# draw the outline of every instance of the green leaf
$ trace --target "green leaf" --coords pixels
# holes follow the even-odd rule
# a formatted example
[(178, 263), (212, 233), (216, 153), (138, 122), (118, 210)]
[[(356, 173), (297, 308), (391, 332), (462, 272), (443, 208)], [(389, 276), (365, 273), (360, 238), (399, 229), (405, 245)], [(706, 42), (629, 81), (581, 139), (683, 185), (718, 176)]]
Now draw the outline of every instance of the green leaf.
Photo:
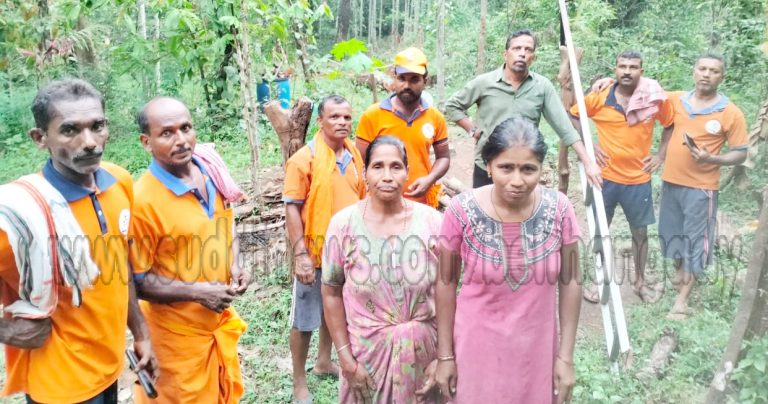
[(759, 356), (755, 358), (754, 365), (755, 368), (762, 373), (765, 373), (766, 367), (766, 357), (764, 356)]
[(237, 28), (241, 27), (240, 26), (240, 22), (237, 18), (233, 16), (226, 15), (224, 16), (219, 17), (219, 23), (227, 27), (235, 26)]
[(372, 66), (372, 61), (368, 56), (363, 53), (357, 53), (345, 61), (343, 65), (344, 69), (357, 73), (362, 73), (366, 72), (370, 70)]
[(364, 53), (368, 51), (368, 50), (364, 42), (356, 38), (352, 38), (352, 39), (345, 41), (340, 42), (334, 45), (330, 52), (333, 56), (335, 60), (340, 61), (346, 58), (354, 55), (358, 53)]

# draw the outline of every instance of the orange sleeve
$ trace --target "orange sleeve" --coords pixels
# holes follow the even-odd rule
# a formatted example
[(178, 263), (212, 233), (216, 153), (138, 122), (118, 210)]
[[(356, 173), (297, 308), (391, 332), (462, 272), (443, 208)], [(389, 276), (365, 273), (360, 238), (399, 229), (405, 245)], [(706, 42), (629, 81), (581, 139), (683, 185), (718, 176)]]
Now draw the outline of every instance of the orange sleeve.
[(674, 123), (674, 112), (673, 103), (669, 97), (659, 105), (659, 110), (656, 116), (656, 118), (663, 127), (667, 128)]
[(442, 113), (435, 109), (435, 114), (437, 119), (435, 119), (435, 134), (433, 138), (433, 143), (435, 143), (449, 139), (448, 138), (448, 131), (446, 122), (445, 118)]
[(129, 260), (134, 274), (142, 274), (148, 272), (153, 266), (155, 259), (155, 254), (158, 243), (158, 230), (152, 221), (148, 220), (142, 214), (138, 214), (134, 209), (134, 216), (131, 220), (129, 235)]
[[(599, 108), (600, 102), (600, 93), (588, 93), (584, 98), (585, 105), (587, 110), (587, 116), (590, 117), (594, 116), (594, 115)], [(570, 114), (575, 117), (579, 117), (578, 104), (574, 104), (569, 110)]]
[(286, 170), (284, 182), (283, 197), (283, 202), (290, 203), (304, 202), (309, 194), (310, 186), (310, 177), (311, 171), (310, 162), (311, 154), (308, 149), (308, 145), (303, 147), (290, 158), (286, 164)]
[(372, 115), (369, 111), (365, 111), (362, 115), (358, 124), (356, 135), (356, 137), (367, 142), (372, 142), (377, 136), (376, 131), (375, 133), (374, 123), (370, 115)]
[(18, 281), (18, 273), (15, 262), (15, 257), (7, 236), (4, 231), (0, 230), (0, 279), (10, 284), (16, 282), (11, 282), (14, 280)]
[(743, 113), (738, 108), (734, 107), (733, 120), (726, 134), (728, 145), (730, 149), (742, 148), (746, 148), (748, 144), (747, 125)]

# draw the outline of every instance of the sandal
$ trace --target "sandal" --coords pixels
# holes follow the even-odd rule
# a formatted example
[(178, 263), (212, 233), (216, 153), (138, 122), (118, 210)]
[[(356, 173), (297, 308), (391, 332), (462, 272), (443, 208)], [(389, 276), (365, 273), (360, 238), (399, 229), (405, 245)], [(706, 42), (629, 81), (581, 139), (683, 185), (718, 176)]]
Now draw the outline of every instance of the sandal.
[(590, 303), (597, 304), (599, 303), (599, 292), (596, 285), (593, 285), (582, 291), (583, 299)]

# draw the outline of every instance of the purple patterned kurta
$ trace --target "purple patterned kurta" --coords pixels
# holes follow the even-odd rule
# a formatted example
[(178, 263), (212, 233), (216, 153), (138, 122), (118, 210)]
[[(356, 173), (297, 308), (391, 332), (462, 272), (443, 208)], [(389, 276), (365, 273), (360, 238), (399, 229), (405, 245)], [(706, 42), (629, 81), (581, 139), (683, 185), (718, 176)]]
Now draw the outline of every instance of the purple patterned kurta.
[[(374, 403), (412, 403), (416, 401), (415, 391), (422, 387), (424, 369), (436, 356), (436, 331), (434, 283), (437, 272), (437, 240), (442, 219), (440, 213), (429, 207), (418, 203), (410, 203), (414, 210), (408, 228), (398, 237), (385, 239), (374, 236), (364, 225), (359, 203), (344, 209), (333, 217), (327, 231), (323, 257), (322, 282), (327, 285), (341, 286), (352, 353), (361, 365), (365, 367), (375, 382), (376, 390), (371, 392)], [(343, 376), (340, 382), (339, 403), (353, 403), (355, 398)]]

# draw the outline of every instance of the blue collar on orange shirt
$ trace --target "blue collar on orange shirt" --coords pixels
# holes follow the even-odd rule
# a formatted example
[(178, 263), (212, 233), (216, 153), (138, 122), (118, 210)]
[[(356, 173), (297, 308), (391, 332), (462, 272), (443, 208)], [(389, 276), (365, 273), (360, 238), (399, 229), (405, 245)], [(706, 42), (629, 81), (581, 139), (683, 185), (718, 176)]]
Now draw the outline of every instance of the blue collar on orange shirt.
[(706, 115), (714, 113), (723, 111), (726, 107), (729, 101), (728, 97), (721, 93), (717, 93), (720, 97), (719, 101), (715, 104), (707, 108), (702, 109), (695, 112), (689, 102), (695, 91), (691, 91), (681, 96), (681, 102), (690, 118), (696, 115)]
[(402, 115), (399, 111), (395, 110), (392, 104), (392, 98), (397, 96), (396, 94), (392, 94), (380, 102), (380, 108), (394, 113), (397, 116), (405, 121), (409, 126), (425, 111), (429, 108), (429, 104), (425, 101), (423, 97), (420, 97), (419, 102), (419, 107), (414, 111), (413, 116), (409, 117)]
[(178, 197), (187, 193), (192, 193), (198, 200), (205, 211), (209, 218), (213, 218), (216, 196), (216, 189), (203, 164), (201, 164), (197, 158), (193, 156), (192, 159), (193, 164), (197, 165), (207, 180), (205, 184), (208, 197), (207, 203), (202, 197), (202, 195), (197, 188), (192, 188), (162, 167), (153, 159), (149, 167), (150, 172), (164, 185)]
[[(60, 192), (67, 202), (73, 202), (95, 193), (94, 191), (72, 182), (57, 171), (54, 167), (50, 157), (42, 171), (44, 178), (56, 189)], [(111, 186), (116, 183), (116, 178), (106, 170), (100, 167), (94, 174), (95, 182), (99, 192), (104, 192)]]
[[(348, 165), (352, 162), (353, 158), (349, 150), (344, 147), (341, 160), (336, 159), (336, 164), (342, 176), (345, 175), (345, 171)], [(313, 137), (308, 143), (310, 150), (314, 157), (315, 149), (315, 140)], [(319, 132), (318, 135), (323, 136)]]

